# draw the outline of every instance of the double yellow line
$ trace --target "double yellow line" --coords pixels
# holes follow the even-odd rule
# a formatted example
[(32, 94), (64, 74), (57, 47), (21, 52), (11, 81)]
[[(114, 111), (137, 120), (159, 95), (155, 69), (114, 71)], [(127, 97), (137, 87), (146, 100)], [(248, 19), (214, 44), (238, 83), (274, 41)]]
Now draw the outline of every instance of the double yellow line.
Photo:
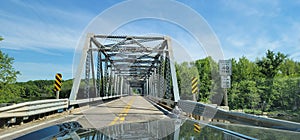
[(127, 117), (127, 114), (129, 111), (136, 97), (133, 97), (128, 103), (125, 107), (119, 115), (118, 113), (118, 116), (114, 118), (114, 120), (108, 125), (113, 125), (117, 123), (119, 120), (119, 123), (123, 123), (123, 120), (124, 122), (126, 115)]

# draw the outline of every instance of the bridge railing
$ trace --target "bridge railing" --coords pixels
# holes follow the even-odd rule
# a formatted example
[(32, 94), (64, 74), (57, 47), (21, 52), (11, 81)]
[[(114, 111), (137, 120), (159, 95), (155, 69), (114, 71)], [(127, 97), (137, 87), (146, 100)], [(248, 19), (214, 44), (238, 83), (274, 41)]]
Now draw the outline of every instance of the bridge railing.
[(127, 96), (127, 93), (122, 95), (108, 96), (95, 98), (83, 99), (78, 100), (60, 99), (52, 99), (33, 101), (16, 104), (10, 105), (8, 106), (0, 107), (0, 128), (6, 126), (10, 124), (19, 124), (25, 121), (37, 119), (48, 115), (73, 109), (75, 107), (88, 105), (90, 103), (94, 103), (103, 101), (107, 101), (111, 99), (115, 99), (120, 97), (123, 96)]
[(123, 94), (123, 95), (106, 96), (104, 97), (90, 98), (86, 99), (74, 100), (70, 100), (69, 102), (69, 106), (76, 105), (76, 104), (80, 105), (81, 104), (85, 104), (91, 102), (95, 102), (103, 100), (118, 98), (122, 96), (127, 96), (127, 94)]
[(35, 115), (47, 112), (55, 111), (56, 110), (68, 108), (68, 99), (49, 99), (47, 100), (41, 100), (29, 102), (27, 102), (16, 104), (10, 106), (2, 107), (0, 109), (0, 118), (19, 117), (23, 117)]
[(186, 114), (191, 114), (197, 116), (205, 117), (213, 119), (219, 119), (228, 121), (234, 123), (244, 124), (272, 128), (288, 130), (296, 131), (300, 131), (300, 123), (270, 118), (266, 118), (266, 117), (248, 114), (244, 113), (228, 111), (218, 107), (210, 105), (192, 101), (186, 100), (179, 100), (178, 103), (178, 107), (182, 109), (182, 111), (188, 113)]

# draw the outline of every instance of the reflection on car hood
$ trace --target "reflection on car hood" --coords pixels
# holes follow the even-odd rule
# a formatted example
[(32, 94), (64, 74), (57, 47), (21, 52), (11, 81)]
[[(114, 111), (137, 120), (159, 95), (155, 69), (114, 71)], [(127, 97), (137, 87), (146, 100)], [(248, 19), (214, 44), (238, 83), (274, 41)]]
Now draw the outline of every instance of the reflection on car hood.
[[(192, 120), (174, 119), (164, 119), (162, 120), (157, 120), (145, 122), (133, 123), (123, 123), (110, 126), (99, 129), (92, 128), (88, 129), (81, 128), (81, 125), (76, 122), (69, 122), (72, 123), (68, 126), (74, 126), (68, 130), (64, 128), (60, 129), (63, 130), (54, 135), (50, 135), (43, 137), (32, 137), (32, 139), (85, 139), (95, 139), (99, 140), (116, 139), (132, 139), (136, 140), (141, 139), (199, 139), (244, 139), (253, 139), (242, 135), (242, 137), (238, 136), (233, 133), (229, 133), (227, 132), (212, 126), (203, 124)], [(30, 134), (29, 134), (19, 138), (30, 138)], [(65, 125), (61, 125), (58, 127), (63, 127)]]

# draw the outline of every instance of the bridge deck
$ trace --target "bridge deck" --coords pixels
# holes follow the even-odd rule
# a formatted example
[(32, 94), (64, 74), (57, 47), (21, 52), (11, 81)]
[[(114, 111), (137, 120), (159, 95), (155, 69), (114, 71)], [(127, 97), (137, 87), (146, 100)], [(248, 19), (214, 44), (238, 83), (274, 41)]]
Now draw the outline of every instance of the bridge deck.
[(83, 111), (81, 112), (82, 117), (80, 117), (77, 121), (81, 123), (84, 127), (91, 128), (99, 128), (103, 127), (120, 123), (142, 122), (152, 120), (163, 119), (168, 117), (164, 115), (164, 114), (147, 101), (142, 97), (140, 96), (127, 96), (105, 104), (101, 104), (96, 106), (91, 107), (89, 110)]
[(0, 130), (0, 139), (13, 139), (28, 133), (53, 125), (65, 122), (72, 121), (78, 121), (83, 127), (88, 128), (100, 128), (111, 125), (122, 123), (140, 122), (152, 120), (162, 119), (169, 118), (166, 116), (141, 96), (128, 96), (105, 103), (93, 105), (88, 108), (83, 107), (80, 112), (68, 115), (67, 113), (63, 113), (58, 115), (54, 117), (48, 117), (47, 119), (43, 119), (17, 126), (13, 128), (5, 129)]

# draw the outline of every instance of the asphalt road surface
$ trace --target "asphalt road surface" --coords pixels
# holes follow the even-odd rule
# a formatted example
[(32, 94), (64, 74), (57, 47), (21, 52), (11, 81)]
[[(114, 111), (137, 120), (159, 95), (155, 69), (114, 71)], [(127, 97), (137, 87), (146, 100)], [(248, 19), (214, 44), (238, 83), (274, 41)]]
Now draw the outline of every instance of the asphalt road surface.
[(45, 118), (21, 125), (15, 126), (14, 127), (0, 130), (0, 139), (13, 139), (23, 135), (46, 127), (65, 122), (72, 121), (77, 121), (85, 128), (100, 128), (121, 123), (142, 122), (153, 120), (165, 119), (169, 118), (160, 111), (141, 96), (128, 96), (124, 97), (105, 103), (100, 103), (93, 105), (82, 107), (81, 106), (80, 110), (73, 113), (62, 113), (51, 116), (46, 119)]

